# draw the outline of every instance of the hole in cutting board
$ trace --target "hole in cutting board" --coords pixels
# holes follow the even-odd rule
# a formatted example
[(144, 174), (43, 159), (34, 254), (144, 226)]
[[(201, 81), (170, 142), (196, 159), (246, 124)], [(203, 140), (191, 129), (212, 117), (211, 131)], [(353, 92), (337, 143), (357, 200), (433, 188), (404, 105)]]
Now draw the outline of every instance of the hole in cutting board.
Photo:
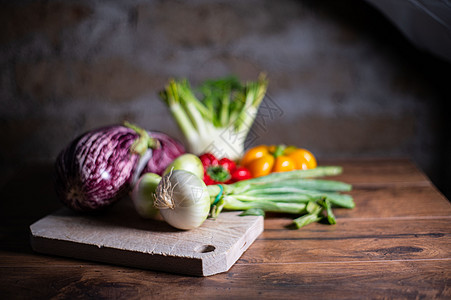
[(211, 245), (202, 245), (195, 248), (195, 250), (196, 252), (201, 253), (206, 253), (213, 252), (216, 248), (215, 246)]

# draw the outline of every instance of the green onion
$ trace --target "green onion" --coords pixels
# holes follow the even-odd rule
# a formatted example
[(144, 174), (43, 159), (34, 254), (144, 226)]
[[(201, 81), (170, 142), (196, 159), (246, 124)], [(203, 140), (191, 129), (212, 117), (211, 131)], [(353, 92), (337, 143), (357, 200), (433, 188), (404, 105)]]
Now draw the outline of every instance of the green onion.
[(227, 185), (211, 185), (207, 187), (212, 207), (209, 215), (214, 218), (223, 210), (236, 210), (251, 211), (247, 215), (251, 215), (256, 211), (298, 214), (303, 215), (293, 220), (294, 225), (299, 228), (308, 224), (319, 221), (325, 217), (329, 224), (335, 224), (336, 220), (331, 207), (353, 208), (355, 204), (351, 195), (339, 193), (350, 191), (353, 186), (339, 181), (310, 178), (328, 175), (337, 175), (343, 170), (339, 167), (327, 166), (309, 170), (301, 170), (272, 174)]
[(246, 210), (241, 213), (240, 216), (265, 216), (265, 211), (263, 209), (257, 208), (253, 208)]
[(300, 228), (309, 224), (320, 221), (323, 218), (320, 214), (322, 210), (321, 206), (314, 202), (309, 202), (306, 209), (308, 213), (304, 215), (293, 220), (293, 222), (297, 228)]
[[(205, 186), (204, 182), (195, 174), (185, 170), (174, 170), (160, 178), (152, 178), (139, 184), (138, 196), (144, 200), (153, 199), (155, 207), (159, 209), (161, 215), (172, 226), (182, 229), (191, 229), (200, 226), (208, 215), (215, 219), (222, 210), (234, 210), (243, 211), (242, 215), (263, 215), (267, 212), (294, 214), (299, 216), (292, 221), (297, 228), (325, 219), (330, 224), (336, 224), (336, 219), (332, 210), (333, 207), (353, 208), (355, 205), (353, 199), (350, 195), (340, 193), (352, 190), (351, 186), (342, 182), (322, 179), (308, 178), (313, 175), (320, 176), (331, 173), (330, 170), (334, 170), (333, 174), (337, 175), (341, 168), (333, 167), (319, 167), (313, 174), (310, 170), (279, 173), (273, 173), (267, 176), (246, 180), (230, 184), (213, 185)], [(147, 190), (155, 190), (156, 185), (155, 195), (148, 194)], [(183, 164), (173, 164), (178, 167)]]

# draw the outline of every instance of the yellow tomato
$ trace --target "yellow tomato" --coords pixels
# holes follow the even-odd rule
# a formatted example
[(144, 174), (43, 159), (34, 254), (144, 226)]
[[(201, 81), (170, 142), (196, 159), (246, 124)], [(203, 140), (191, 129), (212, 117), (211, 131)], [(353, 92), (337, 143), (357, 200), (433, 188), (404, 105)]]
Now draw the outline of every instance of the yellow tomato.
[(265, 176), (271, 173), (274, 165), (275, 158), (270, 154), (266, 154), (249, 162), (245, 167), (251, 172), (253, 178), (254, 177), (258, 177)]
[(315, 158), (312, 153), (305, 149), (301, 149), (294, 146), (276, 145), (261, 145), (250, 149), (246, 152), (241, 161), (241, 165), (249, 169), (253, 177), (258, 177), (267, 175), (273, 172), (283, 172), (297, 170), (303, 170), (315, 168), (317, 164)]
[(282, 172), (291, 171), (295, 170), (295, 163), (293, 159), (287, 156), (283, 155), (276, 157), (274, 165), (272, 169), (272, 172)]
[(296, 169), (304, 169), (302, 170), (308, 169), (312, 169), (316, 167), (317, 166), (317, 162), (313, 154), (309, 151), (308, 150), (299, 148), (292, 151), (288, 154), (289, 157), (293, 159), (295, 163)]
[(276, 152), (277, 146), (278, 145), (269, 145), (271, 146), (267, 146), (268, 151), (272, 154), (274, 154)]
[(245, 153), (241, 161), (241, 165), (245, 167), (252, 161), (263, 156), (268, 154), (268, 147), (265, 145), (259, 145), (261, 146), (257, 146), (250, 149)]

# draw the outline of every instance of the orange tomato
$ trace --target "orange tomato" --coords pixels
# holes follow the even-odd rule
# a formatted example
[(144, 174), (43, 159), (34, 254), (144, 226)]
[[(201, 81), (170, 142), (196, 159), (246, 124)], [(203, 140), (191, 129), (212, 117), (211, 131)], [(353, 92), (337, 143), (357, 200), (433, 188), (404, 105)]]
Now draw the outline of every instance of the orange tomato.
[(265, 176), (271, 173), (273, 168), (275, 158), (270, 154), (266, 154), (249, 162), (245, 167), (251, 172), (253, 178), (254, 177), (258, 177)]
[(261, 146), (257, 146), (250, 149), (246, 152), (241, 160), (241, 165), (245, 167), (252, 161), (263, 156), (268, 154), (268, 147), (264, 145), (259, 145)]
[(295, 163), (293, 159), (288, 156), (283, 155), (276, 157), (275, 162), (272, 171), (273, 172), (282, 172), (291, 171), (295, 170)]
[(287, 156), (293, 159), (295, 163), (296, 169), (302, 170), (311, 169), (315, 168), (317, 166), (317, 162), (313, 154), (309, 151), (305, 149), (303, 149), (299, 148), (292, 151)]
[(252, 177), (258, 177), (267, 175), (273, 172), (283, 172), (297, 170), (303, 170), (315, 168), (317, 165), (316, 160), (312, 153), (305, 149), (298, 148), (294, 146), (276, 145), (259, 145), (248, 150), (243, 157), (240, 164), (250, 170)]
[(274, 154), (276, 152), (277, 146), (278, 145), (269, 145), (271, 146), (267, 146), (268, 151), (272, 154)]

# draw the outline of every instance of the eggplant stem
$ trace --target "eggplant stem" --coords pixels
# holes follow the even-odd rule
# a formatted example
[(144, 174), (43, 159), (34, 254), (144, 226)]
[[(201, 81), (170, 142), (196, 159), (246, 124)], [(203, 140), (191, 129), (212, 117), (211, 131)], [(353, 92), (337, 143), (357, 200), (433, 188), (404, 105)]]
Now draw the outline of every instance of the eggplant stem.
[(129, 128), (135, 131), (139, 136), (139, 138), (132, 144), (131, 149), (131, 153), (139, 154), (140, 156), (144, 155), (149, 148), (154, 149), (159, 148), (160, 144), (158, 140), (151, 137), (148, 132), (144, 129), (137, 126), (125, 120), (124, 125), (124, 126)]

